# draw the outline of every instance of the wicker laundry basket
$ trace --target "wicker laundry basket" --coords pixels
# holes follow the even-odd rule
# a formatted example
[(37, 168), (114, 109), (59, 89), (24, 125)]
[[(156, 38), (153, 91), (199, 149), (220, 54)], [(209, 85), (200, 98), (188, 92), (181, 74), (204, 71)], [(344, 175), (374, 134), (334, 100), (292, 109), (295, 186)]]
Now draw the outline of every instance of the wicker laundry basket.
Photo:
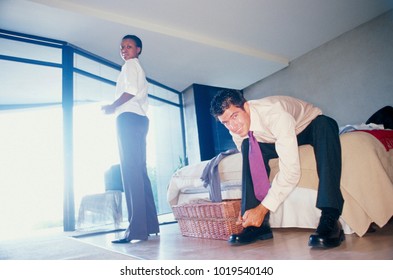
[(231, 234), (240, 233), (244, 228), (240, 225), (236, 225), (241, 206), (241, 199), (236, 200), (225, 200), (221, 202), (207, 202), (204, 200), (198, 201), (188, 204), (174, 206), (172, 207), (174, 216), (178, 222), (182, 235), (185, 236), (201, 238), (216, 239), (227, 240)]

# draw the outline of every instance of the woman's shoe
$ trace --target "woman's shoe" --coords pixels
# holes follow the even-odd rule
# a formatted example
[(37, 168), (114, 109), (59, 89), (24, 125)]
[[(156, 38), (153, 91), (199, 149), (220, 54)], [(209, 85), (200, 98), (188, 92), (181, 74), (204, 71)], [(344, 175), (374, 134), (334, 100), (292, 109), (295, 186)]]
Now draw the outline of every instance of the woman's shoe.
[(121, 244), (130, 243), (130, 240), (129, 240), (125, 238), (121, 239), (119, 239), (111, 241), (112, 243), (117, 244)]

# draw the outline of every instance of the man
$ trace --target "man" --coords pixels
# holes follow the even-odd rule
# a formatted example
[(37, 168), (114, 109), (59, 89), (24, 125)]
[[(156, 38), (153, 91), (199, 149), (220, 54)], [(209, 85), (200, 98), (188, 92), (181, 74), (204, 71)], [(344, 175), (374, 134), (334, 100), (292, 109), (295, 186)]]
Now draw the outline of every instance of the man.
[[(241, 92), (234, 90), (222, 90), (212, 99), (210, 112), (217, 119), (229, 130), (238, 149), (242, 152), (243, 160), (242, 189), (242, 205), (238, 223), (241, 223), (244, 229), (241, 233), (230, 236), (228, 242), (232, 245), (239, 245), (248, 244), (259, 239), (268, 239), (273, 237), (269, 222), (269, 213), (275, 211), (297, 185), (301, 175), (298, 146), (309, 144), (313, 146), (316, 160), (319, 179), (319, 185), (316, 205), (322, 212), (318, 227), (309, 239), (309, 246), (326, 248), (339, 246), (344, 239), (342, 227), (338, 220), (341, 215), (344, 201), (340, 189), (341, 167), (341, 148), (337, 124), (335, 120), (323, 115), (320, 109), (307, 102), (288, 96), (273, 96), (256, 100), (246, 101)], [(250, 169), (248, 152), (249, 148), (249, 132), (252, 132), (261, 150), (268, 177), (270, 170), (268, 163), (271, 158), (279, 158), (279, 171), (273, 180), (266, 196), (260, 200), (256, 199)]]

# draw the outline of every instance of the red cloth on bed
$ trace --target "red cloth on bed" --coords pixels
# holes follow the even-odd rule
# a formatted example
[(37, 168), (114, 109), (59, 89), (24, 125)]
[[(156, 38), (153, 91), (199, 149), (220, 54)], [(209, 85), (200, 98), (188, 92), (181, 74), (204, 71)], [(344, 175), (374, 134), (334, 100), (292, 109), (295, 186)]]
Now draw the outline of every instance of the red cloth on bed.
[(366, 132), (371, 134), (379, 140), (385, 147), (388, 152), (391, 149), (393, 149), (393, 130), (356, 130), (359, 131)]

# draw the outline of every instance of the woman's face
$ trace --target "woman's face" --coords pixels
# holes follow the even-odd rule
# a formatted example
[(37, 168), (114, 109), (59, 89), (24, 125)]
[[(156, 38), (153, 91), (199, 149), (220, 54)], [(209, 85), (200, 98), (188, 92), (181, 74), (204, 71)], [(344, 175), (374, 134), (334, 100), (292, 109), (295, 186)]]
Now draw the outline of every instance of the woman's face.
[(124, 61), (135, 58), (137, 58), (140, 52), (140, 48), (136, 46), (136, 43), (131, 39), (123, 39), (120, 46), (120, 54)]

